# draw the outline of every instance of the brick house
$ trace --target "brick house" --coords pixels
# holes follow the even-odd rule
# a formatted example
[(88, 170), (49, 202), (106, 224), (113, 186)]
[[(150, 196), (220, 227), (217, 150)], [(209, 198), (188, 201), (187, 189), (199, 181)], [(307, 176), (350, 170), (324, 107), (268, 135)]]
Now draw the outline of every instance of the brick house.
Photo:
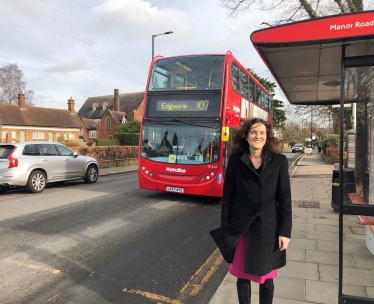
[(26, 99), (25, 95), (22, 91), (18, 96), (18, 104), (0, 104), (0, 132), (1, 142), (41, 141), (58, 141), (61, 139), (78, 139), (82, 134), (84, 127), (79, 117), (74, 108), (75, 104), (71, 97), (68, 101), (68, 110), (26, 106)]
[(94, 120), (85, 118), (81, 118), (84, 128), (83, 134), (83, 138), (87, 140), (88, 141), (98, 138), (97, 129), (97, 124)]
[[(85, 125), (89, 124), (88, 120), (94, 121), (96, 123), (97, 139), (106, 139), (119, 140), (115, 134), (118, 125), (123, 124), (127, 121), (135, 119), (140, 120), (142, 119), (142, 111), (144, 92), (140, 92), (120, 94), (118, 89), (114, 89), (114, 95), (93, 97), (89, 97), (78, 112), (79, 117), (83, 120)], [(92, 139), (95, 137), (90, 137), (89, 134), (93, 135), (95, 130), (93, 129), (90, 130), (86, 129), (85, 134), (89, 135), (85, 139)]]

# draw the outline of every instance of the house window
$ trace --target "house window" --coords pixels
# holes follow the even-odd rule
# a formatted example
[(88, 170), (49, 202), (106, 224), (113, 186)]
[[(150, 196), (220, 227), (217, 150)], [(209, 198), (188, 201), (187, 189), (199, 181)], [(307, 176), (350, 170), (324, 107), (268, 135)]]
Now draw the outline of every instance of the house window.
[(45, 139), (45, 133), (43, 132), (33, 132), (32, 134), (32, 138), (35, 139)]
[(98, 132), (96, 131), (89, 131), (89, 138), (97, 138), (98, 134)]
[(66, 133), (65, 135), (65, 139), (69, 140), (74, 139), (75, 139), (75, 134), (73, 133)]
[(109, 135), (108, 138), (109, 140), (113, 140), (113, 136), (111, 135)]
[(6, 138), (8, 133), (8, 138), (10, 138), (10, 137), (14, 139), (17, 138), (16, 133), (16, 131), (3, 131), (2, 134), (2, 138)]
[(94, 120), (97, 125), (99, 125), (101, 121), (100, 119), (96, 119)]
[(105, 121), (106, 123), (106, 129), (110, 129), (111, 125), (111, 121), (110, 117), (107, 117)]

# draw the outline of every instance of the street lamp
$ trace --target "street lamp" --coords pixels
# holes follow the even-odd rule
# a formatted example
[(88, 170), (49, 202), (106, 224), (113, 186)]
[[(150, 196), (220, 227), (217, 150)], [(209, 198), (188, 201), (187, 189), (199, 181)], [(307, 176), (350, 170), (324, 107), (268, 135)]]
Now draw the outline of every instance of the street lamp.
[(161, 35), (165, 35), (174, 33), (171, 31), (169, 31), (164, 33), (153, 35), (152, 36), (152, 61), (154, 57), (154, 37)]

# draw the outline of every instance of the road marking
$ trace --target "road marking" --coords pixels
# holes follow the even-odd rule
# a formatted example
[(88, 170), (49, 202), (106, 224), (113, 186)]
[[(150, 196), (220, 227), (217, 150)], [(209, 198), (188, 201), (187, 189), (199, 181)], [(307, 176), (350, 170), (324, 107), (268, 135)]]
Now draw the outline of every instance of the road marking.
[(223, 261), (223, 257), (217, 248), (212, 254), (197, 271), (193, 274), (188, 282), (184, 285), (180, 291), (179, 298), (174, 300), (164, 296), (139, 290), (129, 289), (126, 288), (122, 291), (128, 293), (137, 294), (153, 300), (162, 301), (169, 304), (183, 304), (183, 300), (188, 296), (195, 296), (202, 290), (204, 286), (209, 280), (217, 270)]
[(7, 258), (3, 261), (9, 264), (16, 265), (20, 267), (25, 268), (36, 270), (53, 273), (53, 274), (57, 274), (61, 272), (61, 271), (56, 269), (45, 267), (43, 267), (31, 264), (28, 264), (12, 260), (8, 258)]
[(147, 298), (159, 301), (163, 301), (164, 303), (173, 304), (183, 304), (177, 300), (174, 300), (164, 296), (147, 292), (139, 290), (129, 289), (126, 288), (122, 291), (129, 293), (141, 295)]
[(292, 162), (292, 166), (295, 166), (295, 164), (300, 158), (304, 156), (304, 154), (301, 155), (295, 159), (293, 163)]
[(201, 291), (203, 287), (209, 280), (213, 275), (216, 271), (223, 260), (223, 258), (218, 249), (216, 249), (203, 265), (202, 265), (184, 286), (180, 292), (181, 294), (188, 293), (191, 297), (197, 294)]

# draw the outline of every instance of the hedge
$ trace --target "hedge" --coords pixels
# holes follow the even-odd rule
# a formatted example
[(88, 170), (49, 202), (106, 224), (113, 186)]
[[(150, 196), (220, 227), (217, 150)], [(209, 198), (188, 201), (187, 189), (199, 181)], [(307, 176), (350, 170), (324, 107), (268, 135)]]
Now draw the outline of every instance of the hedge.
[(119, 141), (119, 145), (124, 146), (138, 146), (140, 133), (119, 133), (121, 134), (117, 134)]
[(96, 146), (117, 146), (117, 141), (115, 140), (101, 139), (97, 139), (95, 140)]

